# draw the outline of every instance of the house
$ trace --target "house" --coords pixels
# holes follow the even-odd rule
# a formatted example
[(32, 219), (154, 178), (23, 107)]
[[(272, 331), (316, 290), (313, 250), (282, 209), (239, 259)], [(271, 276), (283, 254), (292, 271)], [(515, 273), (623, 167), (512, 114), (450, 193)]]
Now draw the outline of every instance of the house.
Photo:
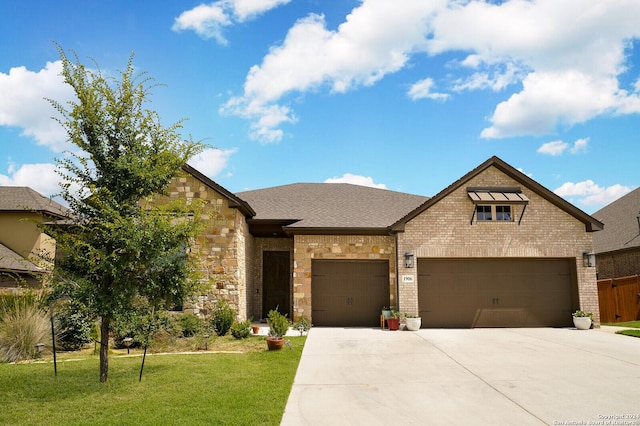
[(603, 322), (611, 322), (632, 321), (640, 319), (640, 187), (592, 214), (593, 216), (607, 225), (604, 230), (595, 234), (593, 239), (598, 281), (598, 290), (601, 318)]
[(609, 279), (636, 275), (640, 274), (640, 187), (629, 193), (594, 213), (593, 217), (606, 224), (605, 229), (595, 234), (593, 239), (594, 251), (596, 255), (597, 273), (598, 279)]
[(0, 191), (0, 291), (11, 291), (22, 285), (35, 286), (39, 285), (42, 279), (52, 268), (52, 260), (55, 254), (55, 241), (39, 229), (37, 224), (64, 218), (66, 214), (66, 208), (58, 203), (45, 197), (28, 187), (19, 187), (1, 186)]
[(604, 225), (498, 158), (493, 156), (432, 198), (347, 184), (296, 184), (232, 194), (188, 165), (169, 187), (169, 198), (204, 199), (207, 228), (194, 242), (191, 252), (200, 258), (201, 270), (210, 290), (186, 305), (185, 310), (205, 315), (219, 297), (227, 299), (243, 317), (263, 318), (269, 309), (277, 308), (294, 318), (307, 317), (315, 326), (374, 326), (379, 324), (380, 307), (391, 304), (404, 312), (421, 315), (423, 327), (510, 327), (571, 325), (571, 312), (577, 309), (592, 311), (598, 323), (598, 300), (595, 268), (584, 262), (584, 254), (593, 251), (592, 232), (601, 230)]

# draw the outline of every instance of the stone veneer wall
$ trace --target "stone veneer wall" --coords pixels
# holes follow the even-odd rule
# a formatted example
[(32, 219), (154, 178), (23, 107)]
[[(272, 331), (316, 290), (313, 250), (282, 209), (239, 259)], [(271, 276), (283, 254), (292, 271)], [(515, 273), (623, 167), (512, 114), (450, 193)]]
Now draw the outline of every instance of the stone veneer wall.
[(202, 294), (185, 303), (184, 311), (207, 316), (218, 299), (225, 299), (236, 311), (240, 320), (247, 317), (246, 269), (251, 266), (246, 254), (250, 249), (251, 239), (244, 216), (238, 209), (230, 207), (227, 198), (196, 178), (186, 173), (172, 180), (169, 189), (169, 199), (200, 199), (206, 202), (203, 214), (204, 228), (191, 247), (191, 255), (198, 256), (205, 290)]
[[(263, 304), (263, 251), (288, 251), (293, 254), (293, 238), (254, 238), (250, 257), (254, 260), (248, 274), (250, 278), (247, 285), (248, 299), (248, 316), (256, 320), (262, 318)], [(291, 256), (291, 269), (293, 272), (293, 256)]]
[(312, 321), (312, 260), (320, 259), (345, 260), (349, 259), (366, 260), (379, 260), (384, 259), (389, 260), (389, 289), (391, 306), (396, 304), (396, 289), (395, 238), (391, 236), (335, 235), (295, 235), (294, 240), (293, 296), (293, 313), (294, 321), (304, 316)]
[[(587, 232), (584, 224), (492, 166), (454, 191), (407, 224), (404, 232), (398, 235), (398, 253), (414, 252), (416, 268), (406, 269), (402, 263), (399, 268), (399, 276), (414, 275), (414, 283), (399, 282), (400, 311), (418, 314), (417, 258), (438, 257), (458, 258), (478, 257), (537, 257), (576, 258), (579, 308), (594, 313), (594, 318), (599, 324), (599, 310), (595, 268), (583, 267), (582, 252), (592, 251), (592, 234)], [(470, 223), (475, 206), (467, 195), (467, 186), (472, 187), (521, 187), (524, 194), (530, 199), (519, 226), (518, 222), (524, 206), (513, 206), (514, 222), (476, 222)]]

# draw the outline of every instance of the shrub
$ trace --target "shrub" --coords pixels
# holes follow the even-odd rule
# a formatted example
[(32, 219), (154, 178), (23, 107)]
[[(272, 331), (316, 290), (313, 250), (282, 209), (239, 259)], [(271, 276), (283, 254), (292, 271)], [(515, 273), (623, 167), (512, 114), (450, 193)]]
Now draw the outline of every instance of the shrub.
[(269, 331), (269, 336), (274, 337), (283, 337), (286, 333), (290, 325), (291, 325), (289, 320), (286, 316), (286, 314), (282, 314), (276, 310), (271, 310), (268, 314), (267, 322), (270, 328)]
[(182, 335), (182, 330), (177, 319), (163, 310), (152, 316), (148, 308), (143, 306), (131, 311), (125, 315), (117, 317), (112, 326), (112, 330), (114, 337), (114, 347), (119, 348), (125, 348), (124, 342), (124, 338), (129, 337), (134, 338), (130, 348), (143, 346), (148, 337), (151, 340), (169, 341), (174, 338)]
[(0, 362), (14, 362), (22, 359), (35, 358), (38, 354), (35, 344), (42, 343), (51, 348), (51, 326), (47, 313), (38, 306), (33, 299), (16, 297), (11, 300), (5, 299), (0, 307)]
[(182, 335), (185, 337), (191, 337), (201, 332), (203, 328), (203, 320), (197, 315), (190, 313), (180, 315), (179, 320), (179, 324), (182, 330)]
[(227, 334), (231, 327), (235, 319), (236, 314), (233, 308), (224, 300), (219, 300), (216, 307), (212, 311), (212, 315), (210, 320), (210, 324), (212, 328), (218, 336), (223, 336)]
[(250, 328), (251, 330), (251, 319), (248, 319), (244, 321), (235, 321), (232, 325), (230, 330), (233, 337), (237, 339), (241, 339), (248, 338), (251, 333)]
[(86, 344), (92, 341), (91, 333), (94, 325), (90, 318), (89, 314), (82, 307), (75, 303), (71, 302), (63, 304), (55, 316), (55, 327), (57, 332), (56, 339), (56, 344), (63, 350), (79, 350)]

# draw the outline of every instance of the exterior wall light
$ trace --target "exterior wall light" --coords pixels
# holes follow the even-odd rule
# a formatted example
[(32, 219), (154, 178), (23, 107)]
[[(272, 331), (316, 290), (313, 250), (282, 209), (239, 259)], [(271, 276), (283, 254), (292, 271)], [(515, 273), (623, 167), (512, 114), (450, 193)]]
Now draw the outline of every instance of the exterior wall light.
[(404, 255), (404, 262), (405, 268), (413, 268), (414, 266), (414, 254), (410, 252), (406, 252)]
[(583, 255), (583, 263), (584, 267), (595, 267), (596, 265), (596, 257), (594, 253), (592, 252), (584, 252)]

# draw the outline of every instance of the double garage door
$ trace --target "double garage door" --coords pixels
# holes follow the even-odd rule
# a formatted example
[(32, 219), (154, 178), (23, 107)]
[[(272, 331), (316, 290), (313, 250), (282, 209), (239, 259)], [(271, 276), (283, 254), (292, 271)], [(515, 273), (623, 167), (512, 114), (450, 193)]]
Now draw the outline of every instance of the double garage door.
[(459, 328), (482, 327), (515, 327), (570, 326), (573, 307), (577, 292), (575, 274), (575, 259), (431, 259), (418, 259), (418, 288), (419, 308), (423, 327), (452, 327)]
[(379, 320), (381, 307), (389, 304), (389, 266), (388, 261), (349, 260), (314, 260), (312, 264), (312, 321), (315, 326), (367, 327), (379, 325)]

